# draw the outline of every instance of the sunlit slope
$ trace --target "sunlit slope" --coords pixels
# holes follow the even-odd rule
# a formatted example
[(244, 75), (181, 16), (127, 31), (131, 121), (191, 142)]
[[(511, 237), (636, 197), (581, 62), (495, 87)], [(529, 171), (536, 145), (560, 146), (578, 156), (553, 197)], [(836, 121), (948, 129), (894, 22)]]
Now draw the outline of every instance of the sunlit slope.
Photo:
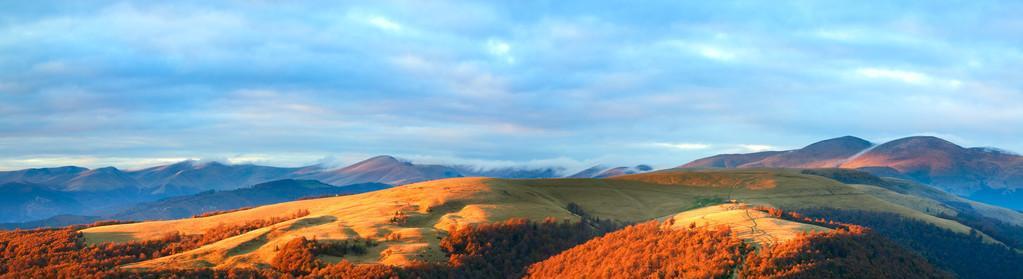
[(765, 212), (753, 209), (750, 205), (741, 203), (727, 203), (686, 211), (666, 218), (666, 224), (672, 229), (683, 229), (692, 226), (698, 228), (708, 228), (712, 229), (717, 226), (728, 226), (735, 236), (741, 239), (755, 242), (762, 245), (771, 245), (790, 240), (802, 233), (831, 231), (830, 229), (815, 225), (785, 220), (772, 216)]
[[(935, 211), (930, 214), (900, 204), (916, 206), (910, 203), (895, 203), (878, 197), (896, 196), (898, 193), (883, 189), (866, 189), (857, 185), (847, 185), (824, 177), (800, 174), (798, 170), (784, 169), (695, 170), (691, 169), (671, 169), (653, 173), (622, 176), (613, 179), (645, 182), (668, 185), (691, 186), (685, 188), (711, 188), (705, 190), (718, 197), (754, 204), (768, 205), (788, 209), (817, 208), (833, 208), (891, 212), (921, 220), (958, 232), (969, 233), (969, 228), (954, 221), (934, 217), (939, 211)], [(905, 197), (904, 199), (925, 202), (923, 200)], [(936, 204), (928, 199), (925, 204)]]
[[(96, 227), (83, 231), (90, 242), (156, 238), (171, 232), (198, 233), (221, 224), (228, 225), (287, 214), (304, 209), (310, 211), (310, 215), (250, 232), (187, 252), (155, 259), (130, 266), (143, 268), (172, 267), (182, 268), (204, 267), (258, 266), (272, 260), (276, 249), (292, 238), (302, 236), (320, 240), (366, 238), (377, 240), (381, 244), (370, 249), (368, 254), (346, 258), (354, 262), (378, 262), (401, 265), (413, 260), (444, 260), (438, 246), (439, 240), (450, 227), (474, 223), (500, 221), (516, 217), (538, 220), (547, 217), (578, 220), (577, 216), (564, 208), (574, 202), (591, 216), (628, 221), (641, 221), (664, 217), (688, 210), (733, 199), (750, 204), (761, 204), (787, 208), (829, 207), (892, 212), (933, 223), (965, 234), (969, 228), (955, 222), (935, 217), (873, 197), (860, 189), (818, 176), (802, 175), (790, 170), (743, 170), (668, 171), (603, 179), (545, 179), (511, 180), (479, 178), (455, 178), (413, 184), (365, 194), (283, 203), (209, 217)], [(408, 217), (407, 222), (391, 222), (398, 212)]]

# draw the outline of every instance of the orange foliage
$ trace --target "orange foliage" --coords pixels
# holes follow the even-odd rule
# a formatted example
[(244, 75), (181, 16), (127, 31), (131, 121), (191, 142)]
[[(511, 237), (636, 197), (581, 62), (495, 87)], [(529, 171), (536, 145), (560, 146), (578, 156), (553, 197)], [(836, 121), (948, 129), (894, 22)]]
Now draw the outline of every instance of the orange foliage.
[(288, 273), (297, 276), (310, 273), (322, 267), (324, 263), (318, 260), (312, 252), (315, 244), (303, 237), (293, 239), (280, 248), (277, 254), (271, 263), (274, 268), (280, 271)]
[(271, 218), (266, 220), (254, 220), (238, 226), (220, 226), (201, 235), (184, 235), (173, 233), (156, 240), (136, 241), (125, 243), (109, 243), (94, 245), (86, 245), (81, 233), (77, 231), (83, 227), (69, 227), (61, 229), (44, 229), (25, 231), (0, 231), (0, 278), (98, 278), (121, 277), (174, 277), (178, 274), (191, 274), (201, 277), (202, 271), (164, 271), (146, 274), (115, 269), (118, 266), (182, 252), (271, 224), (308, 215), (308, 211), (303, 210), (288, 216)]
[(335, 264), (327, 264), (316, 257), (322, 255), (343, 256), (349, 253), (363, 253), (372, 242), (365, 240), (343, 241), (321, 241), (297, 237), (278, 249), (278, 254), (271, 262), (271, 268), (215, 270), (211, 269), (134, 271), (115, 269), (121, 265), (185, 251), (257, 228), (310, 214), (304, 210), (291, 215), (214, 228), (201, 235), (170, 234), (160, 239), (119, 244), (85, 245), (77, 228), (0, 232), (0, 278), (516, 278), (524, 276), (531, 278), (824, 278), (851, 277), (944, 278), (950, 275), (935, 268), (920, 257), (859, 226), (814, 219), (775, 209), (762, 208), (774, 216), (823, 224), (837, 229), (826, 233), (803, 234), (793, 240), (755, 250), (752, 245), (733, 237), (727, 227), (668, 230), (656, 222), (639, 224), (599, 237), (616, 226), (614, 221), (592, 219), (576, 205), (575, 209), (585, 222), (572, 223), (549, 220), (538, 222), (516, 219), (498, 223), (474, 225), (452, 230), (439, 244), (450, 259), (445, 263), (418, 263), (402, 268), (376, 264), (356, 265), (344, 260)]
[(726, 227), (709, 230), (663, 230), (657, 222), (649, 222), (628, 227), (582, 244), (529, 267), (526, 278), (719, 278), (727, 276), (741, 259), (750, 246), (738, 239), (731, 236), (731, 232)]

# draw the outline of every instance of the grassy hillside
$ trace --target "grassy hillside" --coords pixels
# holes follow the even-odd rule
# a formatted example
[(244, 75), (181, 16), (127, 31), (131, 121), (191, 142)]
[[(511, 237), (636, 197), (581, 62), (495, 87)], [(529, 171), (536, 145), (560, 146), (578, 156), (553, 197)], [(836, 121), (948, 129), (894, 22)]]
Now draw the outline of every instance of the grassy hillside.
[(831, 229), (815, 225), (802, 223), (786, 220), (773, 216), (766, 212), (755, 209), (746, 204), (738, 203), (727, 203), (687, 211), (668, 217), (666, 223), (672, 229), (699, 228), (713, 229), (722, 226), (727, 226), (734, 237), (763, 245), (772, 245), (791, 240), (803, 233), (831, 231)]
[[(394, 265), (405, 265), (415, 260), (436, 261), (446, 260), (438, 245), (439, 240), (452, 228), (469, 224), (502, 221), (517, 217), (539, 220), (548, 217), (578, 221), (580, 217), (565, 208), (572, 202), (592, 217), (634, 222), (666, 217), (683, 211), (731, 200), (793, 209), (822, 207), (890, 212), (966, 234), (970, 227), (874, 197), (870, 192), (887, 191), (883, 189), (869, 191), (818, 176), (800, 174), (797, 170), (743, 169), (739, 170), (674, 170), (604, 179), (535, 179), (513, 180), (478, 178), (455, 178), (413, 184), (365, 194), (281, 203), (208, 217), (104, 226), (82, 230), (89, 243), (157, 239), (169, 233), (197, 234), (219, 226), (228, 226), (307, 209), (308, 216), (255, 230), (186, 252), (129, 265), (133, 268), (258, 267), (272, 261), (280, 247), (296, 237), (321, 240), (371, 239), (380, 245), (366, 246), (367, 253), (360, 255), (346, 255), (345, 259), (357, 263), (377, 262)], [(322, 260), (337, 262), (340, 258), (328, 258)]]

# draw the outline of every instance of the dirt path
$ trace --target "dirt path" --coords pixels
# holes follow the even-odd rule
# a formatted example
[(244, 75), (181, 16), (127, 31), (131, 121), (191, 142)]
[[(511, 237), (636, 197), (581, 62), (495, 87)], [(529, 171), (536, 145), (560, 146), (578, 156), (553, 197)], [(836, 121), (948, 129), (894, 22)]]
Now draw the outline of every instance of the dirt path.
[(754, 234), (753, 238), (761, 237), (761, 236), (765, 238), (764, 243), (770, 245), (778, 243), (777, 238), (766, 231), (762, 230), (759, 230), (758, 224), (755, 218), (750, 213), (750, 209), (747, 208), (743, 210), (748, 219), (753, 225), (751, 228), (752, 233)]

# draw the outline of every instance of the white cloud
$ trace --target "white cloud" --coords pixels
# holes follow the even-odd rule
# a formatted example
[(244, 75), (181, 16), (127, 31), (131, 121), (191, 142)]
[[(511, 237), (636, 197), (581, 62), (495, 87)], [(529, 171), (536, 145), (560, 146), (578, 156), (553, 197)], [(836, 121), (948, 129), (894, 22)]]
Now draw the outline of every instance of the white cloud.
[(12, 170), (28, 168), (35, 168), (65, 166), (80, 166), (90, 168), (94, 168), (110, 166), (115, 166), (124, 169), (139, 169), (149, 167), (174, 163), (187, 160), (194, 160), (198, 158), (180, 157), (104, 157), (82, 156), (34, 156), (27, 158), (13, 158), (0, 160), (0, 170)]
[[(663, 41), (662, 43), (674, 49), (695, 54), (707, 59), (723, 62), (733, 61), (739, 56), (737, 50), (733, 48), (721, 46), (720, 43), (714, 43), (682, 40), (678, 39), (670, 39), (672, 40)], [(723, 34), (717, 37), (725, 37)]]
[(234, 156), (226, 158), (228, 164), (254, 164), (271, 162), (273, 158), (272, 156), (265, 154), (239, 154)]
[(729, 61), (735, 59), (736, 55), (733, 53), (720, 48), (713, 47), (707, 46), (694, 47), (694, 50), (702, 56), (710, 59), (724, 61)]
[(496, 39), (489, 39), (486, 44), (486, 50), (492, 55), (510, 64), (514, 64), (516, 60), (514, 56), (512, 56), (511, 51), (511, 45), (504, 41)]
[(458, 61), (428, 60), (419, 56), (406, 54), (388, 59), (391, 64), (400, 69), (442, 84), (446, 92), (453, 93), (457, 95), (478, 98), (487, 98), (494, 100), (493, 98), (505, 98), (510, 96), (508, 89), (508, 82), (505, 77), (493, 74), (481, 63)]
[(400, 31), (403, 29), (402, 25), (394, 21), (382, 16), (370, 16), (366, 19), (367, 23), (368, 23), (374, 26), (383, 30), (390, 31)]
[(876, 68), (859, 68), (854, 71), (859, 75), (870, 78), (890, 79), (912, 84), (925, 84), (930, 82), (932, 78), (925, 74), (911, 71)]
[(748, 151), (753, 152), (759, 152), (763, 151), (776, 150), (777, 148), (773, 146), (769, 145), (751, 144), (740, 144), (739, 147)]
[(684, 150), (697, 150), (706, 149), (711, 147), (711, 145), (698, 143), (653, 143), (652, 145), (660, 147)]
[(870, 67), (856, 68), (854, 71), (856, 75), (868, 78), (893, 80), (908, 84), (917, 85), (937, 85), (952, 88), (958, 88), (963, 83), (959, 80), (953, 79), (942, 79), (936, 78), (924, 73), (912, 71)]
[(348, 20), (360, 24), (365, 24), (384, 31), (391, 32), (399, 32), (407, 29), (402, 24), (388, 17), (371, 12), (362, 10), (350, 10), (347, 16)]

